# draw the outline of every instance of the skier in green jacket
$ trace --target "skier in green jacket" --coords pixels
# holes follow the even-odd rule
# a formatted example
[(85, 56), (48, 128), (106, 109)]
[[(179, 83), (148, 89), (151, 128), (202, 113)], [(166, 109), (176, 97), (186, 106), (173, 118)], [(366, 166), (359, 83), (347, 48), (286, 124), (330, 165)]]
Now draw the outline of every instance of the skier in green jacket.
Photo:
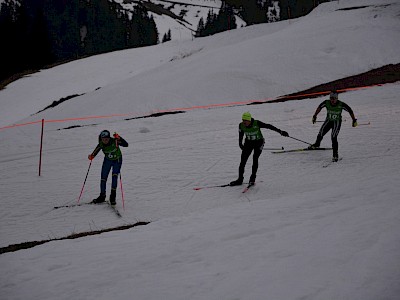
[[(266, 124), (258, 120), (253, 119), (249, 112), (245, 112), (242, 116), (242, 121), (239, 125), (239, 147), (242, 149), (241, 160), (239, 167), (239, 175), (238, 179), (230, 183), (231, 186), (240, 185), (243, 183), (244, 172), (245, 170), (245, 166), (250, 155), (254, 150), (253, 158), (252, 173), (250, 177), (249, 184), (251, 185), (255, 183), (257, 170), (258, 170), (258, 160), (262, 152), (264, 145), (265, 141), (263, 137), (262, 133), (260, 129), (263, 128), (269, 129), (275, 131), (279, 133), (283, 136), (288, 137), (288, 133), (277, 128), (269, 124)], [(244, 145), (242, 142), (245, 135), (245, 140)]]
[(98, 138), (99, 142), (95, 149), (92, 153), (88, 155), (89, 160), (93, 160), (96, 155), (102, 150), (105, 155), (104, 158), (101, 173), (100, 189), (100, 193), (99, 197), (93, 200), (93, 203), (101, 203), (105, 201), (106, 195), (106, 183), (110, 172), (112, 167), (112, 179), (110, 199), (109, 198), (111, 206), (116, 204), (116, 192), (117, 188), (118, 178), (122, 164), (122, 154), (119, 146), (128, 147), (128, 143), (121, 137), (115, 132), (112, 139), (109, 130), (103, 130), (100, 134)]
[(325, 134), (330, 130), (332, 130), (331, 135), (332, 144), (333, 152), (333, 156), (332, 161), (337, 162), (339, 157), (338, 154), (338, 142), (337, 138), (341, 128), (342, 118), (342, 110), (347, 111), (350, 115), (352, 119), (352, 126), (354, 127), (358, 126), (357, 121), (352, 109), (345, 103), (339, 100), (338, 99), (338, 92), (334, 89), (330, 94), (330, 100), (324, 100), (317, 108), (312, 118), (312, 123), (315, 124), (317, 116), (322, 109), (326, 108), (327, 112), (327, 116), (318, 133), (316, 141), (313, 145), (309, 146), (309, 149), (315, 149), (320, 147), (320, 144)]

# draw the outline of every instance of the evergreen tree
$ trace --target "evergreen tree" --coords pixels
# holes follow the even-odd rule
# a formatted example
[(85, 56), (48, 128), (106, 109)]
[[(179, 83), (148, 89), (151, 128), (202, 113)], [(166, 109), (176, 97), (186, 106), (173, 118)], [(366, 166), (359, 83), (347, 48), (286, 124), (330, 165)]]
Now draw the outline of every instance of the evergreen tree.
[(223, 5), (218, 15), (215, 20), (215, 28), (216, 32), (222, 32), (228, 30), (235, 29), (237, 28), (236, 19), (234, 14), (233, 9), (230, 5), (224, 4)]
[(207, 19), (205, 25), (202, 17), (199, 21), (198, 27), (194, 36), (199, 37), (211, 35), (216, 33), (237, 28), (236, 20), (233, 9), (230, 5), (223, 4), (222, 8), (220, 10), (217, 16), (211, 9), (208, 13)]
[(13, 2), (9, 0), (7, 0), (1, 3), (0, 19), (0, 37), (1, 45), (0, 49), (1, 53), (2, 66), (0, 69), (0, 79), (3, 79), (15, 73), (20, 71), (21, 67), (16, 60), (16, 52), (17, 48), (16, 41), (17, 32), (16, 17), (16, 12), (17, 8)]
[(199, 37), (204, 36), (204, 32), (205, 26), (203, 18), (201, 17), (199, 21), (197, 29), (195, 35), (195, 37)]
[(170, 28), (167, 34), (167, 39), (170, 40), (171, 40), (172, 37), (171, 32), (171, 31)]
[(171, 30), (169, 29), (167, 33), (165, 33), (162, 39), (162, 43), (166, 42), (171, 40)]
[(207, 17), (207, 19), (204, 28), (202, 37), (203, 36), (208, 36), (213, 34), (216, 33), (215, 28), (215, 21), (217, 17), (214, 13), (213, 10), (209, 10)]
[(73, 0), (74, 1), (52, 0), (45, 0), (44, 5), (40, 8), (45, 15), (47, 26), (48, 34), (51, 41), (51, 49), (56, 61), (60, 61), (72, 59), (79, 57), (80, 39), (79, 22), (79, 1)]
[(158, 33), (156, 25), (153, 16), (149, 17), (147, 9), (143, 6), (139, 5), (134, 8), (133, 13), (132, 19), (129, 26), (129, 32), (128, 45), (131, 47), (145, 46), (157, 44), (158, 42)]

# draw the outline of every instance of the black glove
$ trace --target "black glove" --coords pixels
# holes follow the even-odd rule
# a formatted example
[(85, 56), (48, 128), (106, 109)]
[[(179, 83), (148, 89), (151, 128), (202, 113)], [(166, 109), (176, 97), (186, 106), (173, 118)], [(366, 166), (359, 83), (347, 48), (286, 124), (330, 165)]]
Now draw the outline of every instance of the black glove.
[(239, 146), (242, 151), (244, 147), (243, 144), (239, 143)]
[(313, 115), (312, 119), (312, 123), (315, 124), (316, 122), (317, 116), (315, 115)]
[(288, 137), (289, 136), (288, 132), (284, 131), (281, 130), (281, 135), (285, 137)]

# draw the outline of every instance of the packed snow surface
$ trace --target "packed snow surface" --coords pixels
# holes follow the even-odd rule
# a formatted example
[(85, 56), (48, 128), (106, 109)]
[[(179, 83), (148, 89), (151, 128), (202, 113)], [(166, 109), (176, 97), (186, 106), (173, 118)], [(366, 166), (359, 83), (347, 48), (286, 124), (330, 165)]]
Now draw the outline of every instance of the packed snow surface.
[[(241, 187), (214, 188), (198, 190), (192, 188), (222, 184), (236, 179), (240, 156), (237, 130), (243, 112), (248, 111), (257, 119), (287, 131), (290, 136), (313, 143), (322, 123), (312, 124), (311, 117), (322, 98), (249, 106), (222, 106), (227, 103), (268, 99), (400, 61), (400, 2), (392, 0), (348, 0), (322, 4), (308, 16), (290, 21), (247, 27), (205, 38), (171, 42), (152, 47), (128, 50), (86, 58), (37, 73), (14, 82), (0, 92), (0, 138), (3, 154), (0, 160), (1, 186), (0, 247), (31, 241), (59, 238), (75, 233), (104, 229), (144, 221), (149, 225), (72, 240), (53, 241), (36, 247), (0, 255), (0, 294), (2, 299), (164, 299), (168, 300), (225, 299), (289, 300), (300, 299), (396, 300), (400, 294), (400, 186), (399, 83), (341, 93), (339, 98), (352, 107), (360, 125), (352, 129), (350, 116), (345, 112), (339, 139), (341, 161), (324, 168), (331, 158), (331, 151), (272, 154), (270, 148), (296, 149), (308, 145), (268, 130), (262, 130), (266, 141), (260, 160), (256, 186), (243, 195)], [(52, 207), (76, 203), (89, 167), (88, 156), (96, 146), (98, 135), (102, 129), (117, 132), (129, 142), (129, 148), (123, 148), (122, 180), (124, 204), (119, 186), (116, 206), (123, 215), (119, 219), (107, 205), (91, 205), (56, 209)], [(101, 152), (92, 163), (81, 200), (84, 204), (98, 196), (102, 158)], [(41, 125), (41, 118), (45, 119), (41, 176), (38, 172)], [(181, 110), (186, 112), (154, 118), (134, 118), (165, 110)], [(54, 102), (72, 95), (80, 95), (38, 114), (34, 114)], [(222, 104), (219, 109), (190, 109), (190, 107)], [(252, 158), (247, 163), (245, 181), (250, 177)], [(329, 133), (321, 146), (330, 147)], [(30, 123), (35, 124), (13, 127), (8, 125)], [(317, 118), (324, 120), (324, 110)]]

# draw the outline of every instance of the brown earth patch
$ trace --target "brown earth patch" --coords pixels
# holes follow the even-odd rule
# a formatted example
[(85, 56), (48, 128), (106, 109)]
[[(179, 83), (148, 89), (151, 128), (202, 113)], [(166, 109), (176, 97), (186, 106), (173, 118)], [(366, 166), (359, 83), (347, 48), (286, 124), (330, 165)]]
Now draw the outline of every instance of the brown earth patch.
[(293, 100), (297, 100), (313, 98), (324, 96), (329, 94), (331, 90), (336, 90), (340, 93), (348, 91), (349, 89), (353, 89), (371, 86), (387, 84), (396, 82), (400, 80), (400, 64), (390, 64), (385, 66), (375, 69), (369, 71), (361, 74), (348, 77), (323, 84), (298, 92), (282, 96), (272, 101), (258, 102), (251, 103), (254, 104), (258, 104), (274, 102), (283, 102)]
[(39, 241), (24, 242), (24, 243), (15, 244), (0, 248), (0, 254), (2, 254), (10, 252), (14, 252), (20, 250), (27, 249), (40, 245), (53, 241), (65, 240), (70, 239), (75, 239), (87, 236), (96, 235), (107, 232), (123, 230), (129, 229), (133, 227), (145, 225), (149, 224), (149, 222), (138, 222), (134, 224), (121, 226), (117, 227), (94, 231), (72, 234), (66, 237), (51, 239)]

